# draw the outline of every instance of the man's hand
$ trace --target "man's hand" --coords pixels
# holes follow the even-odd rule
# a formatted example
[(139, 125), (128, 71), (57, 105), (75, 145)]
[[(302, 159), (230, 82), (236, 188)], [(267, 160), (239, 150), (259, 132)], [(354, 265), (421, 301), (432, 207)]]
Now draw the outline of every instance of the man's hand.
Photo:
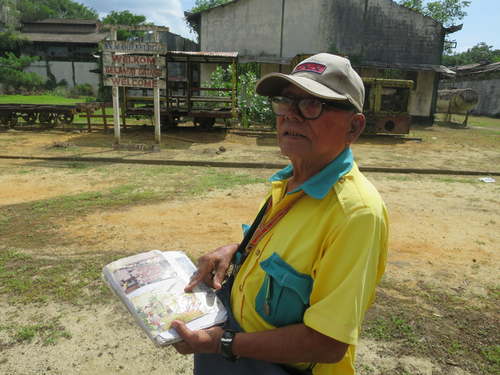
[(174, 328), (183, 340), (173, 345), (178, 352), (183, 355), (195, 353), (219, 353), (220, 339), (223, 333), (222, 327), (217, 326), (202, 330), (193, 331), (188, 328), (184, 322), (176, 320), (171, 323), (171, 328)]
[(185, 292), (191, 292), (195, 286), (202, 282), (217, 290), (220, 289), (228, 268), (231, 262), (231, 260), (238, 247), (238, 244), (232, 244), (220, 247), (214, 251), (199, 258), (198, 263), (198, 270), (192, 277), (190, 282), (185, 288)]

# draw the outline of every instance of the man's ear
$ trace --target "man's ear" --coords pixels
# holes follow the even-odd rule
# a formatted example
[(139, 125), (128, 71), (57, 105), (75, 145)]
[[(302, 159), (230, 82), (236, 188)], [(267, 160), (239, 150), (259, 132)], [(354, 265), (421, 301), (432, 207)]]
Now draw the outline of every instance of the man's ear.
[(350, 123), (350, 126), (348, 134), (348, 138), (349, 144), (351, 144), (355, 142), (358, 138), (365, 128), (366, 122), (365, 116), (361, 113), (357, 113), (352, 116)]

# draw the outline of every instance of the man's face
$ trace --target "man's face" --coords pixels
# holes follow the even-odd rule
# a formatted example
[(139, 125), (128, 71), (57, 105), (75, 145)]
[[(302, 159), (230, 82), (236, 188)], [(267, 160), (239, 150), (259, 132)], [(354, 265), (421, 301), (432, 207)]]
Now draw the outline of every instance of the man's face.
[[(320, 163), (325, 165), (341, 153), (345, 147), (354, 141), (363, 129), (364, 125), (364, 116), (353, 112), (332, 108), (325, 108), (321, 116), (314, 120), (308, 120), (303, 118), (299, 113), (297, 108), (293, 108), (289, 112), (282, 116), (277, 116), (277, 121), (278, 143), (282, 152), (285, 156), (289, 157), (292, 162), (311, 162), (315, 164)], [(292, 98), (307, 98), (313, 96), (296, 86), (290, 84), (282, 91), (281, 95)], [(353, 121), (362, 121), (362, 127), (358, 134), (353, 134)]]

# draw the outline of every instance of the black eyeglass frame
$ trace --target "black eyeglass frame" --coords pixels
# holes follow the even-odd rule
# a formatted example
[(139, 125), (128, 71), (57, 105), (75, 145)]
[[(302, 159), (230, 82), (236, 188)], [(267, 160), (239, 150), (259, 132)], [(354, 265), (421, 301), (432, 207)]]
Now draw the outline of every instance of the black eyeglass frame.
[[(285, 114), (276, 113), (275, 109), (273, 105), (273, 99), (280, 98), (282, 103), (287, 103), (294, 106), (297, 109), (300, 116), (307, 120), (314, 120), (319, 118), (323, 113), (325, 108), (332, 108), (346, 111), (350, 111), (357, 112), (357, 108), (355, 108), (352, 104), (343, 102), (321, 100), (321, 99), (313, 97), (293, 98), (285, 96), (272, 96), (268, 98), (273, 112), (276, 116), (284, 116)], [(314, 100), (318, 101), (321, 105), (320, 111), (318, 115), (314, 117), (305, 117), (300, 108), (299, 103), (302, 100)]]

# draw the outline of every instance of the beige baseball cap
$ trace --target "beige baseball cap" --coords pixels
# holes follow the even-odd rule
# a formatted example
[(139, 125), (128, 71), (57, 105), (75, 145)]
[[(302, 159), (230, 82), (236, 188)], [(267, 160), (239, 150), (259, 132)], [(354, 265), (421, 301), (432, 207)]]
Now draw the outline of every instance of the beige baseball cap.
[(290, 83), (299, 87), (312, 95), (320, 98), (334, 101), (349, 102), (361, 112), (363, 107), (365, 92), (363, 81), (358, 74), (352, 67), (349, 60), (343, 57), (326, 53), (321, 53), (312, 56), (304, 60), (297, 65), (289, 75), (281, 73), (270, 73), (259, 80), (256, 85), (256, 91), (259, 95), (268, 96), (275, 96), (280, 95), (283, 89)]

